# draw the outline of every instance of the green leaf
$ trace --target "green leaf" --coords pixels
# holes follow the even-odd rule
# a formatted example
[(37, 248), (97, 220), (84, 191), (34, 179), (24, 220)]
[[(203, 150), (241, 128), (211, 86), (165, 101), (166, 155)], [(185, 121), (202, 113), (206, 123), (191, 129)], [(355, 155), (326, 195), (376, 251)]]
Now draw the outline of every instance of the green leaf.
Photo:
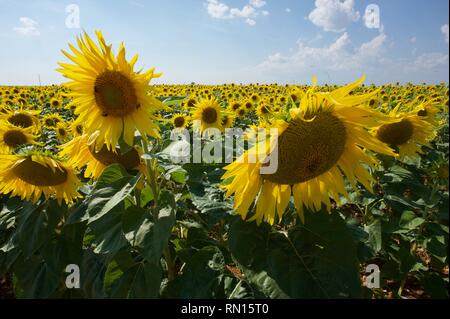
[(365, 230), (368, 232), (369, 236), (367, 242), (367, 244), (371, 247), (373, 251), (377, 253), (381, 251), (382, 247), (382, 240), (381, 223), (379, 220), (375, 220), (370, 224), (366, 226), (365, 225)]
[(163, 189), (160, 196), (159, 209), (156, 213), (156, 221), (150, 211), (147, 210), (134, 208), (127, 211), (122, 220), (123, 231), (127, 240), (132, 246), (137, 248), (142, 255), (146, 260), (155, 264), (159, 263), (163, 250), (167, 246), (171, 233), (172, 228), (175, 223), (176, 206), (173, 194)]
[(266, 247), (269, 235), (270, 227), (269, 225), (264, 223), (259, 228), (255, 223), (251, 223), (244, 221), (239, 217), (235, 217), (231, 225), (228, 235), (228, 245), (233, 256), (239, 264), (247, 268), (250, 268), (257, 272), (266, 267)]
[(123, 205), (118, 205), (101, 218), (95, 221), (89, 225), (89, 233), (95, 236), (94, 237), (90, 244), (94, 247), (94, 253), (99, 254), (114, 254), (120, 250), (128, 244), (122, 229), (122, 215), (124, 211)]
[(98, 220), (108, 213), (120, 203), (128, 196), (129, 196), (136, 186), (138, 182), (141, 177), (140, 172), (138, 175), (132, 178), (128, 176), (124, 177), (110, 185), (100, 188), (96, 187), (92, 193), (93, 195), (90, 199), (88, 207), (88, 211), (90, 216), (88, 223), (88, 225)]
[(404, 211), (400, 219), (399, 226), (404, 229), (409, 230), (413, 230), (417, 228), (425, 222), (424, 218), (418, 217), (417, 217), (415, 213), (411, 211)]
[[(278, 232), (267, 234), (269, 230), (256, 228), (254, 224), (235, 221), (230, 230), (230, 248), (237, 261), (247, 266), (243, 268), (247, 277), (246, 267), (251, 271), (252, 276), (262, 276), (265, 282), (275, 281), (283, 293), (272, 293), (272, 295), (287, 296), (294, 298), (330, 298), (359, 297), (361, 293), (355, 244), (351, 233), (342, 218), (336, 213), (319, 212), (305, 214), (305, 225), (292, 228), (287, 234)], [(272, 291), (277, 292), (276, 287), (272, 285)], [(261, 291), (266, 290), (257, 286)], [(268, 279), (263, 272), (267, 273)]]
[(85, 250), (85, 251), (80, 268), (80, 279), (81, 287), (87, 299), (88, 298), (102, 298), (106, 297), (104, 285), (104, 280), (107, 266), (103, 257), (95, 254), (90, 250)]
[(149, 299), (158, 298), (160, 291), (162, 276), (162, 271), (160, 265), (144, 262), (146, 263), (138, 263), (124, 272), (120, 278), (111, 286), (111, 298), (128, 298)]
[(225, 270), (224, 256), (218, 247), (213, 246), (209, 246), (201, 249), (193, 256), (185, 266), (182, 275), (177, 280), (176, 285), (179, 296), (177, 298), (186, 299), (225, 298), (223, 283), (223, 277)]
[(426, 273), (421, 279), (421, 283), (427, 292), (428, 293), (430, 294), (431, 298), (438, 299), (448, 299), (449, 297), (448, 282), (447, 282), (440, 276), (436, 273), (432, 272), (433, 273)]

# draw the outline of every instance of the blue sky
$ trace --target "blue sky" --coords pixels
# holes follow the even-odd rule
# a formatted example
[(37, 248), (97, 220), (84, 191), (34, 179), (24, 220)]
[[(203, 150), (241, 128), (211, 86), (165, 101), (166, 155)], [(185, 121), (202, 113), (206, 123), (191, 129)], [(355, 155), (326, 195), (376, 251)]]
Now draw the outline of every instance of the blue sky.
[[(220, 0), (95, 0), (52, 1), (48, 0), (0, 0), (0, 85), (37, 85), (40, 77), (42, 84), (62, 83), (64, 79), (55, 70), (58, 61), (66, 61), (61, 51), (84, 30), (91, 34), (96, 30), (102, 30), (107, 41), (117, 48), (120, 41), (124, 41), (129, 56), (139, 53), (139, 68), (155, 67), (165, 75), (155, 83), (204, 83), (247, 82), (310, 83), (312, 75), (316, 74), (321, 83), (347, 83), (363, 74), (367, 75), (366, 83), (413, 82), (438, 83), (449, 80), (448, 0)], [(80, 28), (67, 28), (66, 6), (74, 3), (79, 7)], [(377, 4), (380, 14), (378, 27), (374, 16), (365, 15), (368, 4)]]

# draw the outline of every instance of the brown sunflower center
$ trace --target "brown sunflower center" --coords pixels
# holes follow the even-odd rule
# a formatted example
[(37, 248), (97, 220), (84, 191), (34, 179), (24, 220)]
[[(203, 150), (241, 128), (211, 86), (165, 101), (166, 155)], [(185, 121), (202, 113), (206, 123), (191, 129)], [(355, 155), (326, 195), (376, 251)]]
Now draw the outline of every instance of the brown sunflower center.
[(208, 107), (204, 109), (202, 113), (202, 121), (206, 122), (204, 123), (212, 124), (216, 122), (218, 117), (217, 111), (215, 108), (211, 107)]
[(425, 117), (429, 114), (428, 113), (426, 109), (421, 109), (423, 110), (419, 110), (417, 114), (418, 116)]
[(32, 185), (45, 187), (54, 186), (60, 185), (66, 182), (67, 178), (67, 172), (64, 168), (58, 167), (53, 169), (49, 167), (34, 161), (29, 157), (13, 168), (12, 170), (15, 175), (22, 180)]
[(131, 113), (136, 109), (139, 108), (139, 104), (133, 84), (126, 76), (117, 71), (105, 71), (96, 78), (94, 89), (95, 97), (97, 105), (100, 107), (103, 116), (123, 117)]
[(59, 127), (58, 132), (60, 136), (65, 136), (66, 135), (66, 131), (62, 128), (60, 128)]
[(268, 113), (268, 109), (264, 106), (263, 105), (260, 109), (261, 114), (267, 114)]
[(180, 116), (174, 119), (174, 126), (178, 128), (183, 126), (185, 122), (185, 121), (184, 117)]
[(33, 121), (31, 117), (28, 115), (23, 113), (20, 113), (13, 115), (7, 119), (12, 124), (19, 127), (27, 128), (32, 126), (33, 125)]
[(381, 141), (389, 145), (396, 146), (404, 144), (409, 141), (413, 134), (414, 127), (412, 123), (408, 119), (404, 119), (400, 122), (391, 124), (387, 124), (380, 127), (377, 132), (377, 138)]
[(346, 140), (346, 130), (344, 124), (335, 116), (331, 113), (327, 112), (317, 114), (311, 122), (304, 121), (300, 119), (293, 120), (285, 131), (280, 136), (278, 140), (278, 168), (276, 173), (262, 175), (263, 178), (272, 182), (279, 184), (286, 184), (291, 185), (307, 181), (324, 173), (333, 167), (338, 161), (343, 154)]
[(57, 125), (60, 121), (58, 118), (49, 118), (45, 119), (45, 125), (49, 127), (53, 127)]
[(3, 138), (5, 143), (10, 147), (14, 148), (21, 145), (26, 144), (28, 140), (25, 134), (19, 130), (10, 130), (6, 132), (5, 131)]
[(109, 150), (105, 144), (98, 152), (95, 152), (93, 148), (89, 148), (91, 155), (96, 159), (104, 165), (107, 166), (118, 163), (122, 165), (125, 169), (130, 170), (135, 168), (140, 165), (140, 158), (139, 154), (136, 149), (133, 148), (123, 154), (120, 154), (120, 150), (117, 150), (117, 154), (111, 150)]

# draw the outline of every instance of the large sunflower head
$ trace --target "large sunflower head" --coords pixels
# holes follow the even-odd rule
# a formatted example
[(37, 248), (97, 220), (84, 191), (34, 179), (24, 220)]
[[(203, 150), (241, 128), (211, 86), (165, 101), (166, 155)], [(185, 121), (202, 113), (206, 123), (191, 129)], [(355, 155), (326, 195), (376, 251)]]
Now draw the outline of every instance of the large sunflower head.
[(66, 57), (70, 59), (75, 64), (59, 63), (61, 67), (59, 71), (66, 77), (73, 81), (66, 84), (71, 91), (70, 95), (73, 99), (73, 103), (77, 106), (74, 113), (79, 115), (79, 121), (83, 123), (87, 134), (97, 133), (98, 138), (97, 143), (101, 145), (106, 144), (109, 149), (114, 148), (122, 135), (127, 144), (132, 145), (136, 128), (142, 135), (147, 134), (154, 137), (159, 137), (159, 127), (156, 122), (154, 112), (162, 108), (162, 104), (156, 99), (149, 95), (148, 89), (150, 80), (161, 75), (154, 73), (154, 69), (144, 72), (135, 72), (134, 67), (138, 57), (134, 56), (130, 61), (126, 61), (125, 49), (122, 43), (117, 56), (113, 55), (112, 46), (106, 44), (101, 32), (97, 32), (98, 46), (86, 33), (77, 39), (78, 49), (72, 46), (73, 55), (63, 51)]
[(63, 157), (67, 157), (68, 162), (76, 168), (80, 169), (86, 166), (84, 177), (97, 179), (106, 167), (113, 164), (121, 164), (126, 170), (138, 170), (145, 174), (146, 173), (145, 166), (142, 162), (141, 158), (142, 152), (136, 148), (131, 148), (126, 152), (122, 154), (118, 148), (110, 149), (109, 150), (105, 143), (99, 150), (94, 144), (87, 133), (77, 137), (69, 142), (61, 146), (61, 152), (58, 154)]
[(36, 136), (33, 135), (30, 130), (19, 127), (14, 126), (8, 122), (4, 121), (0, 123), (0, 153), (9, 153), (13, 151), (18, 147), (28, 144), (36, 144)]
[(22, 199), (37, 202), (43, 194), (47, 200), (52, 197), (57, 199), (60, 204), (63, 200), (67, 203), (71, 203), (80, 196), (77, 190), (80, 185), (80, 183), (73, 168), (62, 161), (49, 154), (40, 152), (35, 152), (31, 153), (18, 155), (0, 155), (0, 169), (2, 173), (0, 176), (0, 193), (12, 196), (18, 196)]
[(192, 112), (192, 116), (193, 120), (197, 120), (200, 124), (200, 129), (202, 133), (209, 128), (217, 128), (221, 130), (223, 129), (222, 124), (222, 110), (220, 105), (215, 98), (205, 98), (196, 104)]
[[(369, 151), (373, 151), (391, 155), (395, 155), (389, 147), (372, 136), (366, 129), (385, 123), (392, 123), (389, 117), (362, 106), (375, 94), (353, 95), (349, 94), (361, 83), (362, 79), (352, 84), (327, 93), (317, 93), (312, 90), (302, 97), (299, 106), (290, 110), (290, 115), (284, 120), (278, 119), (273, 127), (278, 129), (278, 136), (272, 136), (271, 140), (278, 143), (260, 142), (234, 162), (225, 168), (226, 172), (223, 177), (228, 183), (224, 187), (227, 191), (227, 196), (234, 194), (234, 208), (245, 219), (253, 200), (257, 197), (256, 210), (250, 220), (255, 220), (260, 224), (263, 220), (271, 224), (281, 219), (293, 194), (294, 204), (303, 222), (303, 208), (318, 212), (324, 204), (327, 209), (331, 209), (330, 196), (338, 203), (341, 195), (348, 197), (345, 186), (344, 175), (355, 189), (358, 181), (371, 191), (372, 178), (367, 167), (374, 167), (377, 163)], [(277, 167), (274, 173), (260, 170), (272, 164), (266, 161), (277, 161)], [(250, 155), (256, 153), (264, 156), (253, 157), (254, 161), (250, 161)], [(272, 154), (278, 154), (274, 160)]]

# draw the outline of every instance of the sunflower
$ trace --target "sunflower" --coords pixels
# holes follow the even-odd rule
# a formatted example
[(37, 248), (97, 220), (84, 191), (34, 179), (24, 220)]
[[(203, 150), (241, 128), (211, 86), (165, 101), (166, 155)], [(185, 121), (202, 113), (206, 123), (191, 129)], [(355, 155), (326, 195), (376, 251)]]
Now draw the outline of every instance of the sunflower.
[(413, 157), (423, 153), (421, 148), (435, 138), (437, 133), (437, 126), (428, 121), (425, 113), (420, 113), (425, 110), (422, 104), (417, 108), (403, 112), (401, 109), (401, 103), (398, 106), (389, 112), (389, 116), (396, 120), (395, 123), (388, 123), (380, 125), (372, 130), (374, 136), (379, 140), (398, 150), (398, 154), (401, 159), (408, 156)]
[(42, 121), (43, 126), (50, 129), (55, 129), (59, 123), (65, 122), (64, 121), (64, 120), (61, 115), (60, 115), (57, 113), (51, 113), (43, 116)]
[(32, 133), (37, 134), (40, 132), (40, 125), (38, 117), (36, 116), (40, 111), (34, 111), (26, 110), (20, 109), (22, 110), (11, 110), (0, 117), (16, 127), (27, 129), (29, 129)]
[(70, 126), (66, 125), (68, 124), (64, 122), (59, 122), (61, 123), (58, 123), (55, 129), (57, 139), (61, 142), (64, 142), (68, 140), (71, 134), (70, 130)]
[(233, 126), (235, 119), (235, 118), (232, 114), (224, 113), (222, 117), (222, 127), (225, 128), (231, 128)]
[(106, 143), (98, 150), (96, 150), (88, 134), (83, 134), (83, 135), (76, 137), (68, 143), (60, 146), (61, 152), (58, 154), (63, 157), (67, 157), (70, 164), (79, 169), (86, 167), (84, 175), (85, 178), (98, 178), (102, 173), (105, 168), (113, 164), (118, 163), (128, 170), (139, 170), (145, 174), (146, 172), (145, 167), (142, 163), (139, 150), (135, 148), (132, 148), (122, 155), (119, 149), (113, 151), (107, 148)]
[(61, 102), (58, 98), (52, 98), (50, 101), (50, 106), (53, 108), (57, 108), (61, 107), (62, 103)]
[(77, 39), (79, 50), (70, 45), (74, 55), (63, 51), (64, 55), (76, 64), (58, 63), (62, 68), (58, 69), (64, 76), (73, 80), (65, 85), (72, 90), (70, 95), (76, 105), (75, 114), (79, 116), (78, 121), (84, 124), (85, 132), (90, 135), (98, 131), (98, 144), (101, 148), (105, 143), (109, 149), (115, 148), (121, 135), (127, 144), (132, 145), (136, 128), (142, 135), (147, 134), (154, 137), (159, 137), (159, 127), (155, 120), (154, 112), (162, 108), (162, 103), (148, 94), (148, 87), (150, 80), (161, 75), (155, 74), (153, 69), (146, 72), (135, 72), (134, 67), (138, 57), (134, 56), (129, 63), (126, 59), (125, 47), (121, 44), (116, 58), (113, 54), (111, 45), (107, 45), (101, 32), (96, 32), (99, 46), (86, 34)]
[(35, 140), (36, 138), (29, 130), (14, 126), (7, 122), (0, 122), (0, 153), (9, 153), (14, 150), (18, 147), (22, 145), (31, 144), (36, 144)]
[[(364, 80), (364, 76), (358, 81), (329, 93), (314, 93), (314, 88), (302, 98), (298, 108), (292, 108), (286, 120), (278, 119), (273, 127), (278, 129), (278, 137), (271, 136), (271, 140), (279, 142), (274, 144), (261, 142), (246, 152), (237, 160), (225, 168), (226, 172), (223, 176), (227, 196), (234, 194), (234, 209), (246, 220), (250, 206), (257, 196), (256, 213), (248, 220), (255, 220), (259, 225), (263, 220), (273, 225), (277, 218), (281, 220), (292, 195), (296, 209), (302, 221), (304, 208), (314, 211), (320, 210), (324, 204), (329, 212), (331, 208), (330, 196), (339, 204), (341, 195), (348, 197), (343, 177), (344, 174), (355, 189), (359, 181), (370, 191), (373, 180), (366, 167), (375, 167), (378, 163), (367, 150), (395, 156), (389, 147), (372, 136), (366, 129), (382, 123), (391, 123), (391, 118), (361, 105), (373, 95), (348, 95)], [(278, 152), (278, 165), (275, 173), (269, 174), (261, 171), (267, 161), (275, 150)], [(263, 154), (263, 160), (249, 161), (249, 154)]]
[(73, 134), (75, 137), (80, 136), (84, 134), (84, 130), (83, 125), (75, 121), (70, 125), (70, 129)]
[(195, 105), (192, 115), (193, 120), (199, 121), (200, 125), (200, 129), (202, 133), (209, 128), (217, 128), (222, 130), (221, 116), (222, 112), (221, 107), (218, 102), (215, 98), (206, 98), (208, 99), (203, 99)]
[(81, 197), (77, 190), (80, 184), (75, 172), (70, 166), (53, 156), (40, 152), (33, 152), (33, 153), (18, 155), (0, 155), (0, 169), (2, 173), (0, 176), (0, 193), (12, 196), (19, 196), (23, 200), (29, 200), (35, 203), (39, 200), (42, 194), (48, 199), (52, 197), (56, 198), (59, 204), (64, 200), (67, 204), (72, 203), (77, 198)]
[(179, 129), (186, 128), (189, 124), (190, 118), (184, 114), (180, 113), (176, 113), (172, 115), (171, 122), (174, 128)]
[(270, 106), (267, 102), (263, 101), (260, 102), (256, 109), (256, 112), (259, 118), (266, 119), (271, 115), (272, 111)]

